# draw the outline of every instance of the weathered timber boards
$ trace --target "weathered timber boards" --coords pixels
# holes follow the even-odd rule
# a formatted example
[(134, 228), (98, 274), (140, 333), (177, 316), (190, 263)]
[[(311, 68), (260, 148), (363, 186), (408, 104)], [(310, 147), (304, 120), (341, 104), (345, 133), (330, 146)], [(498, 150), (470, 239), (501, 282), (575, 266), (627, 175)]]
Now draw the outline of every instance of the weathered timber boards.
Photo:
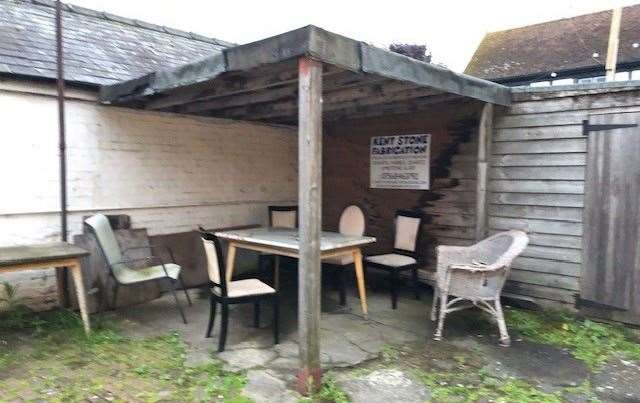
[(494, 142), (511, 141), (531, 141), (542, 140), (565, 139), (583, 139), (582, 124), (578, 124), (558, 126), (532, 127), (524, 129), (519, 127), (511, 128), (495, 129)]
[[(501, 129), (505, 128), (540, 127), (549, 126), (572, 125), (578, 124), (589, 116), (589, 111), (565, 111), (560, 110), (552, 112), (531, 114), (513, 115), (502, 115), (495, 120), (495, 127)], [(600, 110), (601, 112), (612, 113), (621, 113), (636, 112), (640, 111), (640, 106), (634, 106), (629, 107), (609, 108)]]
[(434, 214), (430, 222), (435, 225), (441, 225), (461, 227), (474, 227), (476, 219), (475, 214), (471, 215), (467, 214), (447, 214), (439, 215), (436, 213), (432, 213)]
[(540, 127), (545, 126), (573, 125), (581, 123), (583, 119), (587, 116), (586, 112), (580, 111), (572, 111), (570, 112), (558, 112), (518, 115), (503, 115), (497, 116), (494, 123), (496, 128), (500, 129), (509, 128)]
[[(581, 298), (613, 307), (632, 310), (635, 315), (640, 314), (640, 251), (640, 129), (636, 127), (593, 132), (589, 133), (589, 146), (587, 172), (587, 190), (585, 196), (584, 221), (585, 230), (584, 239), (584, 274), (582, 279)], [(593, 115), (590, 119), (590, 124), (640, 124), (640, 113)]]
[(535, 219), (559, 221), (582, 222), (582, 218), (583, 212), (582, 208), (572, 207), (544, 206), (516, 205), (504, 205), (492, 204), (488, 207), (490, 216), (497, 217)]
[(568, 166), (584, 166), (586, 163), (586, 155), (583, 153), (556, 153), (552, 154), (521, 154), (499, 155), (492, 157), (492, 166)]
[(587, 158), (587, 139), (582, 132), (582, 120), (587, 118), (591, 107), (603, 111), (632, 111), (638, 109), (640, 89), (609, 94), (599, 90), (596, 95), (570, 90), (553, 93), (549, 92), (521, 93), (515, 89), (514, 104), (496, 115), (492, 162), (490, 170), (489, 221), (490, 233), (516, 228), (528, 230), (530, 238), (529, 246), (515, 262), (505, 292), (532, 298), (536, 301), (544, 300), (573, 304), (580, 286), (580, 278), (584, 272), (582, 265), (583, 232), (589, 231), (583, 221), (584, 191), (590, 186), (586, 172)]
[(506, 112), (512, 115), (542, 113), (558, 111), (570, 111), (585, 110), (591, 113), (598, 109), (621, 108), (640, 105), (640, 90), (636, 89), (632, 91), (616, 92), (612, 92), (595, 95), (581, 95), (547, 98), (535, 100), (524, 100), (520, 102), (515, 102)]
[(502, 292), (510, 294), (532, 297), (538, 299), (543, 299), (568, 304), (573, 304), (575, 301), (575, 291), (538, 285), (519, 282), (518, 281), (508, 280)]
[(581, 195), (584, 191), (584, 181), (552, 180), (499, 180), (495, 179), (490, 181), (489, 188), (492, 192), (515, 193), (542, 193), (547, 194), (551, 193), (556, 194), (576, 194)]
[(545, 220), (535, 219), (515, 218), (495, 217), (491, 216), (489, 219), (489, 227), (493, 229), (500, 230), (520, 229), (526, 232), (566, 235), (580, 236), (582, 235), (583, 227), (581, 223), (577, 223), (562, 221)]
[(542, 154), (565, 153), (586, 153), (587, 139), (583, 136), (582, 138), (568, 139), (531, 140), (526, 142), (520, 141), (506, 141), (496, 142), (493, 146), (492, 151), (494, 155), (507, 154)]
[(513, 266), (508, 279), (524, 283), (545, 286), (552, 288), (559, 288), (576, 292), (580, 289), (578, 277), (573, 277), (562, 274), (555, 274), (543, 273), (525, 270), (519, 270), (519, 267)]
[[(533, 244), (528, 246), (521, 256), (526, 257), (550, 260), (580, 264), (582, 261), (582, 253), (580, 249), (562, 248), (557, 246), (538, 246)], [(575, 275), (576, 275), (580, 272), (578, 271)]]
[(475, 203), (466, 203), (462, 202), (456, 203), (452, 202), (448, 202), (440, 200), (435, 200), (437, 201), (429, 202), (429, 206), (426, 207), (430, 213), (439, 214), (456, 214), (475, 215)]
[(585, 176), (585, 171), (584, 166), (565, 166), (560, 169), (556, 167), (546, 166), (537, 166), (535, 167), (495, 167), (491, 169), (489, 174), (491, 179), (514, 180), (576, 180), (583, 181)]
[(490, 193), (490, 199), (491, 203), (498, 204), (526, 205), (535, 206), (576, 207), (582, 207), (584, 202), (584, 196), (580, 194), (546, 194), (524, 193)]
[(425, 226), (425, 231), (431, 235), (439, 237), (440, 236), (452, 238), (475, 240), (475, 232), (474, 227), (455, 227), (451, 226), (431, 225)]
[[(512, 266), (514, 270), (523, 270), (541, 273), (561, 275), (575, 277), (579, 277), (580, 273), (580, 264), (575, 262), (571, 262), (549, 259), (551, 258), (542, 258), (525, 256), (521, 255), (515, 259)], [(575, 253), (575, 249), (570, 251)]]
[(620, 92), (639, 91), (640, 87), (636, 82), (607, 82), (605, 83), (595, 83), (548, 87), (516, 87), (512, 88), (512, 97), (514, 102), (523, 102), (535, 100), (558, 99), (566, 97), (585, 96), (596, 96), (599, 94), (608, 94)]

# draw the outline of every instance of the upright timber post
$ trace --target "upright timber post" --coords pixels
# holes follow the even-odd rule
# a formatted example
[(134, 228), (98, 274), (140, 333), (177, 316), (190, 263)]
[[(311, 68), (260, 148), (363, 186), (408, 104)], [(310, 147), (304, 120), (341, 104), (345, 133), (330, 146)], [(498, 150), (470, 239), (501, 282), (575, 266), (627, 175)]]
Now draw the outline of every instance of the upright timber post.
[(622, 14), (622, 7), (612, 9), (612, 15), (608, 43), (606, 65), (605, 64), (606, 76), (606, 81), (608, 82), (615, 81), (615, 78), (617, 63), (619, 48), (619, 41), (620, 29)]
[(299, 226), (300, 249), (299, 254), (299, 338), (300, 366), (298, 376), (298, 389), (303, 394), (308, 394), (319, 388), (321, 381), (319, 334), (321, 309), (321, 268), (320, 249), (322, 186), (321, 178), (322, 174), (322, 63), (307, 57), (301, 57), (299, 61), (299, 126), (298, 130), (299, 144)]
[(486, 103), (482, 110), (479, 126), (478, 141), (477, 178), (476, 189), (476, 220), (475, 237), (477, 241), (481, 240), (487, 236), (487, 223), (488, 219), (487, 206), (488, 171), (491, 154), (491, 149), (493, 126), (493, 121), (494, 105), (490, 103)]

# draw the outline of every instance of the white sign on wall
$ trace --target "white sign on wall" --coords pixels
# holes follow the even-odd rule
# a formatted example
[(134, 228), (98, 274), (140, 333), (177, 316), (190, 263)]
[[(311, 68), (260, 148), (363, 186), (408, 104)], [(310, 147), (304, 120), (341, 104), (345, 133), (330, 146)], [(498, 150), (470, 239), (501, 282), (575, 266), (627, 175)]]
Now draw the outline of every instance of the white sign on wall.
[(380, 136), (371, 137), (370, 150), (370, 187), (388, 189), (411, 189), (426, 190), (430, 188), (430, 156), (431, 134), (417, 134), (415, 135)]

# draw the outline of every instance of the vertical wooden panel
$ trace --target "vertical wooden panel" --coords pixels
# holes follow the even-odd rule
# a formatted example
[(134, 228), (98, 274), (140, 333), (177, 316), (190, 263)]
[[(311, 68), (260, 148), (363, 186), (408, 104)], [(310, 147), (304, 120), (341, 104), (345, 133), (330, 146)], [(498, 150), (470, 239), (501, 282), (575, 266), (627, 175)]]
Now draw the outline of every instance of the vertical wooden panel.
[[(591, 132), (589, 136), (585, 193), (584, 226), (584, 264), (581, 285), (581, 298), (604, 305), (622, 309), (640, 308), (640, 301), (633, 301), (635, 292), (640, 289), (639, 265), (640, 261), (640, 206), (640, 128), (624, 128), (604, 131)], [(640, 113), (592, 115), (590, 124), (613, 124), (640, 123)]]
[(488, 103), (483, 106), (479, 127), (478, 141), (477, 181), (476, 182), (476, 218), (475, 237), (478, 241), (486, 237), (487, 233), (487, 202), (488, 160), (491, 154), (491, 150), (493, 126), (493, 104)]
[(299, 206), (299, 230), (300, 244), (299, 267), (299, 335), (300, 367), (298, 375), (298, 388), (301, 393), (308, 394), (321, 385), (321, 375), (319, 341), (321, 306), (320, 235), (322, 224), (321, 215), (322, 185), (322, 64), (310, 58), (304, 57), (299, 59)]

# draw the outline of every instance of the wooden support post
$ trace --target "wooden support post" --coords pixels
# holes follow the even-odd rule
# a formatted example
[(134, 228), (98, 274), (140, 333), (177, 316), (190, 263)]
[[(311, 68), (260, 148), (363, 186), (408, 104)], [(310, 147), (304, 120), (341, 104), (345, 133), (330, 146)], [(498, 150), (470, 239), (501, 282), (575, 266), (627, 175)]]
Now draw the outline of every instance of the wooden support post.
[(299, 338), (300, 366), (298, 376), (298, 390), (306, 395), (318, 389), (321, 384), (321, 376), (319, 336), (321, 309), (321, 252), (320, 245), (322, 196), (321, 192), (322, 160), (322, 63), (307, 57), (301, 57), (299, 61), (299, 126), (298, 130), (299, 144), (299, 234), (300, 240), (299, 263)]
[(487, 237), (487, 202), (488, 172), (491, 155), (491, 149), (493, 126), (493, 121), (494, 105), (490, 103), (486, 103), (482, 109), (478, 134), (478, 149), (477, 172), (476, 195), (476, 222), (475, 237), (478, 241)]
[(617, 62), (619, 47), (619, 39), (622, 11), (622, 7), (619, 7), (612, 10), (612, 15), (608, 43), (607, 56), (605, 68), (606, 72), (606, 81), (609, 82), (615, 80)]

